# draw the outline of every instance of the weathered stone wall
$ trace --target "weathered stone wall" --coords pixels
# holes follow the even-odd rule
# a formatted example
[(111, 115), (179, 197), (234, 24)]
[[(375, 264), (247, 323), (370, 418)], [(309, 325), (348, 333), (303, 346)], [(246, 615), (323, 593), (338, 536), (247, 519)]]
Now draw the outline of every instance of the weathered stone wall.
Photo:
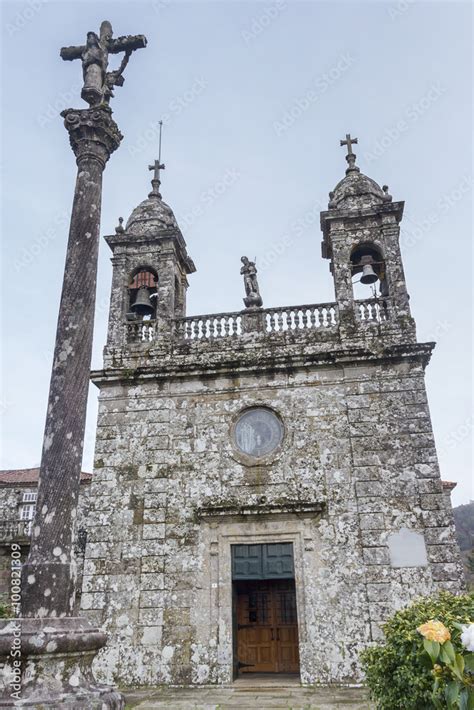
[[(19, 522), (19, 512), (23, 494), (27, 492), (35, 492), (35, 487), (20, 487), (0, 486), (0, 603), (9, 604), (10, 597), (11, 559), (11, 543), (14, 542), (21, 544), (22, 556), (25, 560), (29, 547), (26, 535), (19, 533), (24, 529), (24, 525)], [(18, 521), (16, 525), (13, 525), (14, 521)]]
[[(356, 658), (363, 645), (380, 636), (379, 621), (410, 598), (441, 587), (455, 589), (460, 577), (449, 503), (442, 494), (424, 386), (423, 365), (419, 358), (374, 358), (373, 362), (364, 361), (281, 368), (262, 367), (260, 373), (241, 372), (158, 378), (102, 382), (95, 465), (88, 530), (82, 609), (110, 633), (109, 643), (96, 664), (100, 676), (130, 684), (227, 682), (232, 678), (232, 639), (230, 545), (239, 542), (291, 541), (294, 545), (302, 680), (306, 682), (348, 682), (360, 679)], [(252, 405), (271, 407), (281, 416), (286, 432), (281, 451), (264, 465), (244, 466), (232, 446), (231, 427), (239, 411)], [(430, 565), (424, 567), (392, 569), (387, 544), (388, 535), (403, 528), (424, 532)], [(202, 510), (259, 506), (259, 514), (203, 516)], [(304, 513), (306, 503), (324, 503), (324, 513)], [(198, 361), (199, 343), (188, 349), (187, 363)], [(284, 505), (292, 505), (295, 512), (277, 512)]]
[[(424, 382), (423, 368), (420, 364), (405, 362), (389, 369), (383, 365), (376, 368), (364, 367), (346, 368), (348, 418), (349, 422), (356, 498), (359, 516), (360, 536), (366, 568), (367, 589), (374, 640), (381, 637), (377, 622), (382, 621), (396, 608), (404, 605), (414, 596), (431, 592), (436, 588), (444, 588), (454, 592), (459, 591), (461, 575), (450, 500), (443, 495)], [(425, 567), (392, 569), (387, 544), (389, 535), (404, 528), (423, 532), (429, 565)]]
[[(27, 521), (21, 522), (19, 517), (24, 494), (36, 492), (37, 485), (0, 485), (0, 603), (9, 603), (10, 595), (11, 543), (21, 544), (22, 561), (26, 560), (30, 548), (29, 535), (24, 532)], [(84, 526), (89, 511), (90, 485), (88, 481), (81, 483), (78, 508), (78, 513), (76, 530)], [(77, 553), (76, 557), (78, 578), (76, 607), (79, 607), (82, 587), (83, 564), (84, 558), (83, 553)], [(11, 526), (10, 523), (17, 523)]]
[(0, 520), (3, 522), (16, 519), (23, 492), (36, 490), (33, 488), (18, 488), (2, 486), (0, 484)]

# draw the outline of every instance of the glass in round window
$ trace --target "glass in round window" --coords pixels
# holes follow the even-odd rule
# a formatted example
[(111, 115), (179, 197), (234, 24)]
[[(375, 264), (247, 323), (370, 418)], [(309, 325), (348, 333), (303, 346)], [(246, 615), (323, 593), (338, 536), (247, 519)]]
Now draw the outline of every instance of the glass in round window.
[(255, 457), (261, 457), (272, 453), (281, 443), (283, 436), (283, 426), (280, 420), (271, 410), (261, 407), (247, 410), (240, 416), (235, 425), (234, 433), (235, 445), (242, 453)]

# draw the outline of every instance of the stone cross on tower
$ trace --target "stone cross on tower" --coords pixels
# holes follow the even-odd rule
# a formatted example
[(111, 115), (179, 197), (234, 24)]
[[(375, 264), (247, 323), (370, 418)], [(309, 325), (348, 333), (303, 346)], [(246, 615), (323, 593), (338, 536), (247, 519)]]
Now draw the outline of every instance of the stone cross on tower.
[[(124, 36), (116, 39), (112, 38), (113, 31), (110, 22), (104, 20), (101, 25), (99, 36), (94, 32), (87, 32), (86, 45), (63, 47), (60, 52), (60, 56), (65, 60), (82, 59), (84, 85), (82, 89), (81, 96), (92, 108), (108, 102), (113, 95), (113, 86), (123, 86), (124, 80), (122, 75), (131, 54), (136, 49), (146, 47), (147, 41), (144, 35)], [(126, 52), (119, 69), (108, 72), (108, 55)]]
[(353, 170), (360, 171), (355, 165), (356, 155), (352, 150), (352, 144), (358, 144), (358, 138), (352, 138), (350, 134), (346, 134), (346, 138), (344, 140), (340, 139), (340, 146), (347, 146), (347, 151), (346, 160), (349, 166), (346, 171), (346, 173)]
[(154, 171), (152, 182), (153, 189), (149, 196), (155, 195), (160, 198), (162, 197), (159, 188), (161, 183), (160, 176), (160, 171), (165, 169), (165, 164), (161, 162), (162, 131), (163, 122), (159, 120), (159, 153), (158, 158), (153, 164), (148, 166), (148, 169)]
[(352, 154), (353, 153), (352, 149), (352, 145), (354, 144), (358, 144), (358, 138), (351, 138), (350, 134), (346, 134), (346, 136), (345, 140), (340, 140), (340, 145), (343, 146), (347, 145), (348, 153), (348, 154)]

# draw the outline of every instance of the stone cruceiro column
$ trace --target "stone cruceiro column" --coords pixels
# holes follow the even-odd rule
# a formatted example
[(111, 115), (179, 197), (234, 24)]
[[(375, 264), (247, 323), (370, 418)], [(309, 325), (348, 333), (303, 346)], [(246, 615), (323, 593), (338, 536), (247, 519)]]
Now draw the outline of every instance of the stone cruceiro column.
[[(119, 147), (122, 137), (108, 104), (114, 87), (123, 85), (123, 71), (133, 50), (147, 45), (144, 36), (112, 38), (111, 24), (103, 21), (99, 35), (89, 31), (86, 46), (63, 48), (60, 55), (65, 59), (82, 58), (84, 81), (82, 96), (89, 105), (88, 109), (68, 109), (62, 113), (78, 166), (58, 321), (41, 462), (36, 515), (33, 526), (30, 554), (21, 574), (21, 617), (3, 621), (0, 627), (0, 707), (86, 708), (123, 708), (123, 697), (112, 689), (99, 686), (93, 678), (91, 663), (98, 650), (105, 645), (106, 635), (87, 621), (73, 616), (76, 572), (73, 548), (73, 532), (77, 510), (91, 360), (95, 302), (103, 171), (111, 154)], [(107, 72), (108, 54), (126, 52), (118, 71)]]
[(71, 614), (74, 607), (74, 566), (72, 547), (72, 529), (77, 507), (92, 347), (103, 171), (112, 152), (118, 148), (122, 137), (108, 107), (92, 110), (66, 110), (63, 115), (77, 161), (78, 169), (72, 212), (49, 396), (37, 502), (37, 515), (33, 524), (30, 554), (23, 571), (24, 596), (22, 602), (22, 614), (27, 617), (63, 617)]

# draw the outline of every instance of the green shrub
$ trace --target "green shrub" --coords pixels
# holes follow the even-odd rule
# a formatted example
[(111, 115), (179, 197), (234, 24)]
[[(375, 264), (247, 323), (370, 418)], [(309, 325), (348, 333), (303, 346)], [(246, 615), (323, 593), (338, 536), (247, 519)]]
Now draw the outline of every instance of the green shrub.
[[(435, 596), (420, 598), (409, 606), (395, 613), (383, 627), (386, 642), (366, 649), (361, 656), (362, 665), (371, 694), (378, 710), (433, 710), (436, 706), (433, 700), (433, 687), (434, 683), (433, 664), (423, 645), (424, 639), (416, 629), (433, 618), (440, 621), (451, 631), (453, 644), (457, 651), (463, 651), (456, 623), (467, 624), (474, 620), (474, 593), (456, 596), (447, 592), (442, 592)], [(439, 707), (449, 707), (444, 700), (444, 690), (442, 679), (438, 679), (439, 689), (436, 696)]]
[(11, 615), (9, 606), (5, 604), (0, 602), (0, 618), (9, 618)]

